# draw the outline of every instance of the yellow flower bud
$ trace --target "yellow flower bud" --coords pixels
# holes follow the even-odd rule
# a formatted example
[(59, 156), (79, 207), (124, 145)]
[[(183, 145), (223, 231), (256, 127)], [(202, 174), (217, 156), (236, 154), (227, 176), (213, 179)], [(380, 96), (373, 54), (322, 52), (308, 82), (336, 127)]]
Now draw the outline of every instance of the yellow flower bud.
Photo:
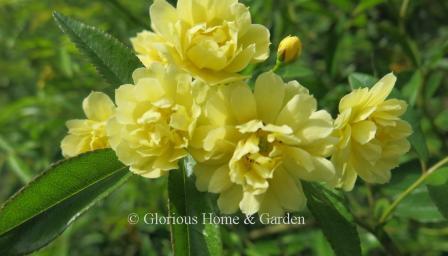
[(287, 37), (283, 39), (280, 43), (278, 48), (277, 55), (279, 60), (286, 63), (294, 61), (301, 53), (302, 48), (302, 44), (300, 40), (297, 36), (287, 36)]

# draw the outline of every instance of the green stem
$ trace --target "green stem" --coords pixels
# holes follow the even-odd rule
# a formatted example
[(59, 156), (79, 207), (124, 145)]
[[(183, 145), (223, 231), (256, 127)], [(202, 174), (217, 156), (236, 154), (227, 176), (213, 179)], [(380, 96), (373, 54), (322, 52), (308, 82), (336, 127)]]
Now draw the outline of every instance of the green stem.
[(399, 256), (402, 255), (399, 249), (392, 239), (391, 238), (382, 227), (379, 226), (375, 228), (372, 227), (358, 218), (355, 218), (355, 222), (361, 227), (363, 228), (370, 233), (373, 234), (383, 247), (387, 255), (395, 256)]
[(281, 66), (282, 62), (279, 58), (276, 59), (276, 63), (275, 66), (270, 70), (273, 72), (277, 71), (280, 66)]
[(405, 18), (406, 12), (409, 4), (409, 0), (403, 0), (402, 4), (400, 8), (400, 18), (403, 19)]
[(418, 187), (433, 173), (437, 170), (444, 165), (448, 163), (448, 156), (438, 162), (430, 168), (429, 168), (427, 172), (423, 173), (416, 181), (397, 197), (397, 198), (386, 210), (380, 219), (379, 224), (380, 225), (384, 224), (399, 204), (412, 192)]

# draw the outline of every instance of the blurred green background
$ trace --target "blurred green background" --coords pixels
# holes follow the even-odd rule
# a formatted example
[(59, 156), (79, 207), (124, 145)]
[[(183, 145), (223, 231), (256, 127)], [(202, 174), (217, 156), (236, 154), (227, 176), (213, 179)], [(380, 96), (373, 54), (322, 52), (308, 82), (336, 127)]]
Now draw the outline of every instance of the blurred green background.
[[(277, 44), (286, 35), (299, 35), (304, 47), (301, 59), (279, 71), (286, 80), (297, 79), (317, 97), (321, 106), (336, 115), (339, 99), (350, 90), (349, 76), (353, 83), (369, 74), (378, 78), (392, 70), (398, 77), (397, 88), (416, 112), (413, 125), (420, 125), (424, 135), (420, 138), (427, 147), (429, 164), (448, 154), (448, 1), (442, 0), (328, 0), (324, 1), (302, 0), (247, 0), (242, 2), (250, 6), (253, 22), (266, 25), (271, 31), (272, 55), (268, 62), (248, 68), (247, 72), (259, 73), (273, 66)], [(82, 99), (92, 90), (113, 91), (56, 25), (51, 16), (54, 10), (100, 28), (129, 45), (129, 39), (139, 31), (151, 27), (148, 12), (151, 1), (100, 0), (96, 1), (78, 0), (0, 0), (0, 203), (4, 201), (35, 175), (62, 158), (58, 143), (66, 133), (65, 120), (83, 117), (81, 106)], [(170, 255), (169, 231), (166, 225), (129, 225), (126, 218), (129, 213), (159, 212), (166, 215), (166, 179), (150, 180), (134, 177), (129, 182), (90, 210), (50, 246), (35, 254), (40, 255)], [(222, 226), (226, 255), (333, 255), (316, 223), (307, 212), (302, 212), (308, 223), (304, 226)], [(404, 254), (419, 255), (446, 255), (448, 251), (448, 224), (430, 201), (426, 188), (422, 187), (413, 192), (397, 209), (394, 219), (385, 228)], [(348, 195), (353, 213), (367, 222), (377, 219), (380, 212), (401, 191), (418, 178), (421, 166), (413, 150), (402, 160), (403, 164), (394, 171), (391, 183), (379, 186), (368, 186), (360, 182), (355, 190)], [(375, 238), (360, 228), (363, 251), (366, 255), (383, 255), (383, 250)]]

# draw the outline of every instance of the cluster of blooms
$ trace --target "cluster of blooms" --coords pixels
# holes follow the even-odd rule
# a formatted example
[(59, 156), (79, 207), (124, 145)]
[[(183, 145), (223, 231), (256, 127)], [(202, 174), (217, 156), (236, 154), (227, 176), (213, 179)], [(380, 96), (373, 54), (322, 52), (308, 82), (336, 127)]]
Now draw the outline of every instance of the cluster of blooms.
[[(221, 211), (228, 214), (241, 210), (245, 215), (259, 212), (281, 215), (286, 211), (296, 211), (304, 207), (306, 201), (300, 180), (322, 182), (351, 191), (358, 176), (367, 182), (384, 183), (390, 179), (390, 170), (398, 165), (399, 157), (410, 149), (406, 138), (412, 133), (409, 124), (399, 118), (406, 111), (406, 103), (396, 99), (386, 99), (393, 88), (396, 79), (393, 74), (387, 75), (371, 88), (357, 89), (342, 98), (336, 121), (327, 111), (318, 109), (316, 99), (297, 81), (284, 82), (281, 77), (270, 71), (258, 76), (253, 90), (248, 86), (246, 77), (238, 73), (250, 64), (266, 60), (269, 55), (269, 30), (260, 24), (252, 24), (248, 8), (236, 0), (179, 0), (175, 8), (163, 0), (155, 0), (150, 9), (153, 32), (143, 31), (131, 40), (138, 57), (145, 67), (135, 70), (133, 76), (134, 84), (121, 85), (115, 92), (115, 104), (103, 93), (93, 92), (82, 102), (87, 119), (68, 121), (69, 133), (61, 143), (64, 156), (71, 157), (87, 151), (110, 147), (115, 151), (119, 159), (135, 173), (148, 178), (157, 178), (178, 167), (178, 160), (190, 154), (196, 161), (195, 172), (197, 189), (219, 194), (218, 205)], [(300, 53), (300, 41), (295, 37), (288, 37), (280, 44), (279, 61), (288, 62)]]

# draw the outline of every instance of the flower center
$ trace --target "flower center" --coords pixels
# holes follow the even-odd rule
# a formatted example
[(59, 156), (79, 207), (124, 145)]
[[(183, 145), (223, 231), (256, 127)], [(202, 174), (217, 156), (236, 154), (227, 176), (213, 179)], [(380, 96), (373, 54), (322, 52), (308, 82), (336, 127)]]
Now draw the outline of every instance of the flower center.
[(273, 177), (273, 173), (277, 167), (281, 162), (281, 154), (278, 154), (282, 143), (280, 137), (292, 134), (291, 128), (287, 126), (280, 126), (269, 124), (265, 124), (259, 120), (253, 120), (236, 127), (238, 131), (244, 135), (244, 139), (240, 140), (237, 145), (233, 155), (229, 163), (231, 181), (244, 186), (246, 190), (256, 193), (263, 193), (269, 186), (268, 180)]
[(225, 23), (221, 25), (214, 26), (210, 26), (204, 23), (191, 28), (188, 32), (186, 47), (185, 47), (188, 59), (199, 68), (205, 68), (217, 71), (221, 70), (226, 67), (233, 58), (237, 48), (237, 42), (232, 35), (233, 34), (229, 25)]
[(257, 133), (259, 137), (259, 153), (267, 157), (272, 150), (273, 148), (273, 143), (270, 143), (267, 138), (267, 133), (263, 131), (258, 131)]
[[(184, 132), (178, 129), (179, 123), (178, 118), (173, 122), (173, 117), (179, 116), (178, 111), (175, 106), (167, 107), (157, 107), (153, 106), (145, 111), (137, 120), (137, 124), (141, 124), (133, 131), (138, 138), (140, 145), (152, 147), (163, 147), (167, 143), (173, 142), (176, 145), (184, 145)], [(173, 123), (178, 126), (173, 127)]]

